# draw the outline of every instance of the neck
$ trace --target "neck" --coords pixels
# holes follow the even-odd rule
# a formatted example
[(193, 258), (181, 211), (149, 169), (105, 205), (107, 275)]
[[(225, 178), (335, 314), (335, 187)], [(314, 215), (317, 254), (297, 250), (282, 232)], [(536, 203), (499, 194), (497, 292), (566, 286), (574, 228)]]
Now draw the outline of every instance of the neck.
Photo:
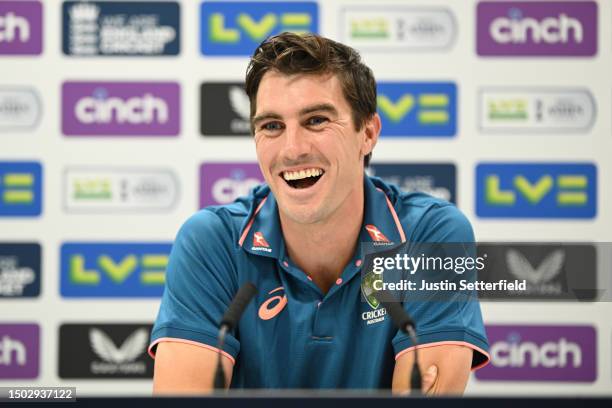
[(291, 260), (306, 273), (325, 294), (340, 276), (352, 257), (357, 244), (364, 213), (364, 188), (362, 182), (353, 197), (348, 197), (342, 205), (329, 218), (317, 223), (307, 224), (300, 224), (290, 219), (279, 212), (280, 220), (288, 254)]

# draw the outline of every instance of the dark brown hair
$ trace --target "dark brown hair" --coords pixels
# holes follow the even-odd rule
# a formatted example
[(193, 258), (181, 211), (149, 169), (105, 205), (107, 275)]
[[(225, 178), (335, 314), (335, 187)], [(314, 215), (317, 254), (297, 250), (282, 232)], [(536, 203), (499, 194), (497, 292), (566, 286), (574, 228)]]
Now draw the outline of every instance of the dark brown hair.
[[(376, 84), (372, 71), (361, 60), (359, 53), (352, 48), (337, 42), (315, 34), (307, 34), (301, 35), (285, 32), (269, 38), (262, 42), (252, 56), (247, 70), (245, 88), (250, 101), (250, 114), (251, 120), (256, 112), (256, 98), (260, 82), (266, 72), (274, 70), (286, 75), (301, 74), (332, 74), (337, 76), (341, 84), (344, 96), (351, 107), (353, 122), (356, 130), (360, 130), (368, 119), (376, 112)], [(364, 158), (364, 165), (368, 165), (371, 157), (371, 153)]]

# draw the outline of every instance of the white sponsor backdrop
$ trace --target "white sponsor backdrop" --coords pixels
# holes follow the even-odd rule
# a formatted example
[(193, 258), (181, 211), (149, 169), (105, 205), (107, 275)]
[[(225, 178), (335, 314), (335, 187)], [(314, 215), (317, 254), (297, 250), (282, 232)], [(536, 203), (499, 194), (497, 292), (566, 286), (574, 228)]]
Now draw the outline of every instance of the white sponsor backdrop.
[[(0, 130), (0, 160), (40, 160), (44, 167), (44, 187), (43, 214), (37, 218), (0, 218), (0, 241), (38, 241), (43, 247), (43, 276), (41, 296), (34, 299), (0, 300), (0, 322), (37, 322), (41, 327), (41, 365), (39, 378), (32, 381), (0, 381), (0, 385), (75, 385), (81, 394), (150, 394), (151, 382), (142, 380), (61, 380), (58, 376), (58, 330), (61, 323), (102, 322), (152, 322), (157, 312), (159, 300), (125, 299), (61, 299), (59, 289), (59, 251), (62, 241), (144, 241), (161, 242), (171, 240), (182, 222), (198, 208), (198, 168), (202, 161), (254, 161), (254, 146), (249, 138), (203, 138), (199, 132), (199, 85), (204, 81), (234, 81), (243, 79), (248, 58), (202, 56), (199, 49), (199, 1), (181, 0), (181, 53), (175, 57), (83, 58), (67, 57), (61, 53), (61, 2), (44, 0), (44, 50), (42, 56), (0, 56), (0, 88), (22, 86), (35, 89), (42, 105), (42, 118), (32, 130)], [(612, 241), (612, 195), (610, 191), (612, 139), (610, 113), (612, 109), (612, 30), (612, 2), (598, 0), (599, 15), (598, 54), (585, 58), (484, 58), (476, 56), (476, 0), (424, 0), (409, 2), (414, 7), (443, 7), (452, 13), (457, 34), (447, 49), (424, 50), (414, 49), (386, 53), (364, 52), (363, 57), (381, 81), (455, 81), (458, 86), (458, 131), (455, 138), (397, 138), (380, 140), (373, 157), (376, 162), (453, 162), (457, 165), (458, 205), (472, 221), (479, 240), (531, 240)], [(584, 220), (498, 220), (478, 219), (475, 214), (475, 165), (481, 161), (566, 161), (595, 162), (599, 168), (597, 218)], [(61, 84), (67, 80), (132, 80), (177, 81), (181, 87), (181, 129), (179, 137), (96, 138), (90, 137), (66, 138), (61, 131)], [(482, 305), (485, 321), (492, 324), (591, 324), (597, 328), (597, 378), (594, 383), (482, 382), (472, 378), (468, 390), (469, 394), (525, 394), (572, 395), (609, 394), (612, 389), (612, 324), (610, 303), (578, 304), (546, 303), (487, 303)], [(479, 93), (482, 88), (497, 88), (553, 87), (589, 90), (595, 100), (596, 118), (586, 133), (542, 133), (537, 130), (512, 133), (483, 133), (478, 122)], [(157, 170), (172, 169), (179, 181), (178, 200), (169, 212), (128, 211), (93, 215), (86, 211), (67, 212), (62, 190), (65, 171), (100, 167), (115, 166)], [(319, 5), (321, 33), (337, 39), (342, 29), (338, 23), (342, 6), (358, 4), (371, 5), (371, 1), (320, 1)], [(610, 258), (606, 254), (606, 269), (599, 274), (609, 288)], [(400, 5), (408, 2), (387, 0), (383, 5)]]

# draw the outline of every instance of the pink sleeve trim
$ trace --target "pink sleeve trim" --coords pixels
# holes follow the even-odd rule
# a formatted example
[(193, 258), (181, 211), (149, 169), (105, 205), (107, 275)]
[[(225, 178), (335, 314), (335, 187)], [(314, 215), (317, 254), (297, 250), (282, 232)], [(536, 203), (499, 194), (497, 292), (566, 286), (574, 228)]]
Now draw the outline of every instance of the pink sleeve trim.
[(235, 364), (235, 359), (228, 353), (215, 347), (205, 344), (194, 341), (183, 339), (167, 337), (159, 338), (149, 345), (148, 349), (148, 353), (151, 357), (151, 358), (155, 359), (155, 355), (153, 352), (153, 347), (162, 342), (172, 342), (189, 344), (211, 350), (217, 353), (220, 351), (223, 356), (227, 358), (231, 361), (234, 366)]
[(267, 195), (259, 204), (249, 222), (245, 228), (239, 240), (239, 246), (242, 246), (245, 239), (248, 234), (248, 233), (251, 228), (256, 216), (263, 206), (266, 201), (268, 197)]
[[(418, 345), (416, 348), (421, 349), (432, 347), (447, 345), (455, 345), (464, 346), (481, 353), (486, 357), (486, 361), (472, 368), (471, 370), (475, 371), (483, 367), (488, 364), (490, 360), (490, 356), (487, 352), (480, 348), (470, 343), (461, 341), (443, 341), (439, 342), (435, 342), (423, 344)], [(397, 353), (395, 357), (396, 361), (402, 355), (415, 349), (415, 346), (412, 346)]]
[(388, 197), (384, 192), (382, 189), (378, 188), (376, 189), (378, 190), (384, 194), (386, 201), (388, 207), (394, 220), (400, 236), (401, 240), (402, 243), (406, 242), (406, 239), (404, 231), (396, 212), (393, 206)]

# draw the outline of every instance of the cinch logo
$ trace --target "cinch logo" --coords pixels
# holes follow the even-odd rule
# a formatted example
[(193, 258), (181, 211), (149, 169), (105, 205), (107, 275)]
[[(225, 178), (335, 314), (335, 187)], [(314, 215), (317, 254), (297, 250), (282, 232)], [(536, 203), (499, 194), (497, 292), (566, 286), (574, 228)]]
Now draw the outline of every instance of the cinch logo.
[(65, 324), (60, 326), (59, 341), (59, 378), (151, 378), (153, 370), (153, 362), (146, 352), (151, 325), (145, 324)]
[(42, 210), (42, 167), (40, 163), (36, 162), (0, 162), (0, 216), (37, 216), (41, 214)]
[(284, 288), (282, 286), (271, 290), (268, 294), (270, 295), (279, 291), (283, 291), (282, 297), (279, 293), (262, 303), (258, 311), (258, 316), (263, 320), (269, 320), (277, 316), (286, 306), (288, 301), (287, 297), (284, 292)]
[(423, 192), (438, 198), (456, 203), (456, 170), (454, 164), (423, 163), (415, 164), (393, 163), (385, 163), (383, 164), (371, 164), (367, 172), (369, 175), (379, 177), (385, 181), (397, 185), (403, 192)]
[(318, 33), (318, 5), (314, 2), (230, 2), (206, 1), (201, 4), (200, 12), (201, 24), (201, 52), (205, 55), (251, 55), (256, 47), (267, 37), (286, 31), (301, 33), (309, 32)]
[(457, 92), (455, 83), (384, 82), (378, 84), (377, 90), (378, 94), (377, 100), (378, 110), (382, 120), (381, 136), (418, 136), (447, 137), (456, 135), (456, 102)]
[(202, 83), (200, 90), (200, 101), (201, 133), (205, 136), (246, 136), (250, 135), (250, 103), (244, 88), (244, 84), (236, 82), (231, 83)]
[(37, 55), (42, 53), (42, 4), (38, 1), (0, 1), (0, 55)]
[(62, 127), (64, 135), (134, 135), (173, 136), (179, 134), (180, 104), (180, 89), (178, 83), (166, 82), (65, 82), (62, 87)]
[(538, 218), (594, 218), (596, 214), (597, 192), (597, 168), (592, 164), (562, 163), (482, 163), (477, 166), (476, 173), (477, 185), (476, 212), (479, 217)]
[(33, 379), (38, 377), (39, 371), (39, 349), (40, 333), (39, 326), (35, 324), (0, 324), (0, 379)]
[(39, 244), (33, 243), (0, 243), (0, 298), (15, 297), (36, 297), (40, 295), (41, 267), (41, 248)]
[(1, 354), (0, 357), (0, 365), (9, 366), (11, 365), (24, 366), (27, 362), (25, 346), (20, 341), (12, 339), (8, 336), (2, 336), (0, 347)]
[(171, 243), (64, 243), (61, 248), (61, 294), (65, 297), (157, 297), (162, 295), (165, 275)]
[(597, 3), (590, 1), (573, 2), (569, 1), (557, 2), (552, 1), (518, 2), (480, 2), (477, 7), (477, 50), (479, 55), (554, 56), (591, 56), (597, 53)]
[(231, 203), (240, 196), (247, 196), (252, 188), (264, 182), (264, 179), (257, 163), (231, 162), (229, 163), (203, 163), (200, 167), (200, 208), (212, 205), (219, 205)]
[(67, 55), (90, 56), (94, 55), (135, 56), (178, 55), (180, 46), (180, 12), (178, 2), (134, 2), (104, 1), (96, 2), (66, 1), (63, 5), (63, 52)]
[(589, 326), (487, 326), (487, 335), (490, 343), (491, 363), (475, 374), (479, 380), (540, 381), (562, 381), (593, 382), (596, 378), (596, 336), (595, 329)]
[(20, 130), (33, 128), (37, 125), (40, 119), (41, 109), (41, 104), (37, 93), (34, 89), (22, 87), (0, 87), (0, 131), (6, 129), (11, 130), (16, 129)]
[(368, 233), (373, 241), (378, 242), (383, 242), (387, 243), (391, 242), (388, 239), (376, 226), (368, 224), (364, 227)]
[(64, 173), (64, 203), (68, 212), (102, 212), (125, 211), (158, 211), (169, 210), (174, 204), (178, 197), (178, 179), (172, 170), (151, 168), (146, 168), (82, 167), (84, 168), (69, 168)]
[(497, 88), (486, 88), (480, 91), (480, 126), (484, 131), (495, 132), (539, 131), (544, 132), (586, 132), (593, 124), (595, 120), (595, 101), (590, 91), (578, 89), (548, 88)]
[(359, 5), (361, 6), (348, 6), (341, 11), (341, 21), (340, 40), (357, 49), (378, 52), (434, 50), (446, 49), (450, 47), (456, 35), (456, 29), (454, 16), (449, 10), (441, 8), (421, 8), (398, 5), (387, 7)]

